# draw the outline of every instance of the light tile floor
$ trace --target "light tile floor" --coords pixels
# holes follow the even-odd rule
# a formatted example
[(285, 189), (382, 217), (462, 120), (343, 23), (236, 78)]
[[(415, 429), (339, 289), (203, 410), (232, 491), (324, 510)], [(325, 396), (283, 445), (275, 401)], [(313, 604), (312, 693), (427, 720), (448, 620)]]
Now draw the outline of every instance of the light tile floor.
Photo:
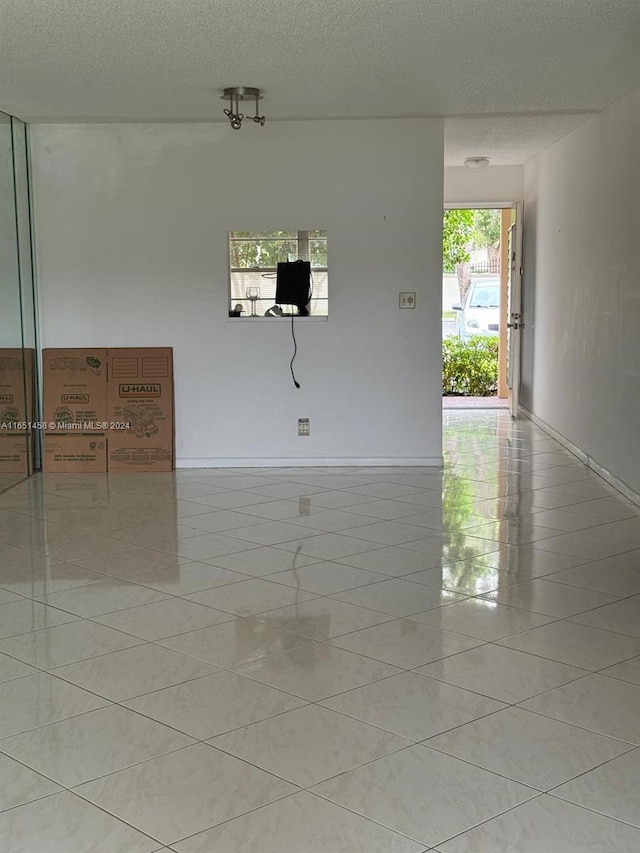
[(640, 511), (527, 420), (515, 422), (503, 411), (447, 411), (444, 415), (445, 470), (399, 467), (181, 470), (171, 475), (37, 476), (0, 496), (0, 849), (17, 853), (434, 853), (636, 853), (640, 846)]

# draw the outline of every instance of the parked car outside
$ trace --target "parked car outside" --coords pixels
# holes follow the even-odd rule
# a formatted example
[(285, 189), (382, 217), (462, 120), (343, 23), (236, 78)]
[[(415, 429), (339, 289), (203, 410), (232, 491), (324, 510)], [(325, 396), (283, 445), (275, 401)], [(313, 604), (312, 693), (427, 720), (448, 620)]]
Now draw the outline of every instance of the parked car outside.
[(461, 339), (465, 340), (474, 335), (498, 336), (499, 332), (500, 308), (500, 280), (496, 278), (474, 279), (467, 293), (463, 304), (457, 303), (451, 306), (456, 313), (456, 332)]

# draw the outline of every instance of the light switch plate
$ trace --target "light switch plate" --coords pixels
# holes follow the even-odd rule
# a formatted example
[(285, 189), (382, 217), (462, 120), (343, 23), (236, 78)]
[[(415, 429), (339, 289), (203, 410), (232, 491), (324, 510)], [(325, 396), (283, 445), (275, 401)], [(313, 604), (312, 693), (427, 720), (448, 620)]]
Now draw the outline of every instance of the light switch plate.
[(414, 309), (416, 304), (416, 292), (399, 292), (399, 308), (404, 309)]

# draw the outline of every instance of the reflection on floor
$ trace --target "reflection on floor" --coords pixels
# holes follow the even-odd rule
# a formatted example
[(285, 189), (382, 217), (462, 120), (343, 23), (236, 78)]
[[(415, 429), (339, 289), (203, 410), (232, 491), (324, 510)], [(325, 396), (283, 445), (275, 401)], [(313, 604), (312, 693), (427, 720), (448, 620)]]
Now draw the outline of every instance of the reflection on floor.
[(184, 470), (173, 475), (39, 476), (0, 496), (0, 839), (10, 853), (151, 853), (160, 849), (189, 853), (490, 853), (631, 853), (640, 849), (640, 511), (527, 421), (513, 423), (504, 411), (445, 413), (445, 471), (415, 468), (336, 468)]
[(0, 493), (14, 486), (28, 477), (26, 470), (24, 473), (0, 473)]

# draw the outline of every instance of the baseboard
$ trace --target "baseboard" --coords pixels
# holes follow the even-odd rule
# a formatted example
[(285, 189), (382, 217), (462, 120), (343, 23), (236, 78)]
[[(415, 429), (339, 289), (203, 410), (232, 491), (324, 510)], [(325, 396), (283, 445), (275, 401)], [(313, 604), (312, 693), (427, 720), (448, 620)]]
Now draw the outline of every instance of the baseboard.
[(640, 507), (640, 494), (633, 490), (625, 483), (601, 465), (584, 451), (540, 418), (521, 405), (518, 411), (569, 451), (591, 470), (603, 479), (626, 498)]
[(352, 457), (286, 458), (182, 458), (176, 459), (176, 468), (223, 468), (318, 467), (434, 467), (442, 468), (443, 464), (443, 456), (437, 457), (386, 457), (356, 458)]

